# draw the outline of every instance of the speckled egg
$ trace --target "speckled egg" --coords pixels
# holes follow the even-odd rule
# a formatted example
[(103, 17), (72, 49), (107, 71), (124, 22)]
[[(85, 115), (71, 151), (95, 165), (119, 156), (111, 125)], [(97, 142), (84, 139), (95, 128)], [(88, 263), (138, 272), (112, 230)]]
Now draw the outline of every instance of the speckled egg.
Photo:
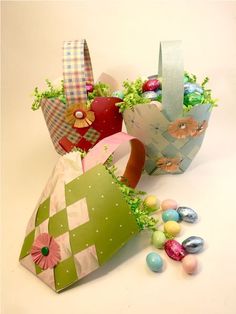
[(170, 236), (174, 237), (180, 233), (181, 229), (180, 224), (178, 222), (174, 221), (168, 221), (164, 223), (164, 231)]
[(150, 270), (152, 270), (154, 272), (158, 272), (162, 270), (163, 265), (163, 261), (160, 255), (155, 252), (152, 252), (148, 254), (146, 258), (146, 262)]
[(148, 195), (144, 200), (144, 203), (152, 210), (150, 211), (155, 211), (159, 208), (160, 204), (160, 203), (156, 196), (152, 195)]
[(167, 209), (169, 210), (165, 210), (162, 214), (162, 218), (163, 222), (172, 221), (176, 221), (177, 223), (180, 219), (179, 215), (177, 211), (173, 209)]
[(176, 209), (178, 206), (177, 202), (175, 200), (171, 199), (167, 199), (161, 202), (161, 209), (163, 210), (172, 209)]
[(159, 249), (162, 249), (166, 241), (166, 237), (164, 233), (162, 231), (158, 230), (159, 231), (154, 231), (152, 237), (152, 242), (155, 247)]
[(189, 254), (187, 255), (181, 260), (184, 271), (188, 274), (193, 274), (197, 272), (198, 267), (198, 263), (197, 258), (193, 255)]

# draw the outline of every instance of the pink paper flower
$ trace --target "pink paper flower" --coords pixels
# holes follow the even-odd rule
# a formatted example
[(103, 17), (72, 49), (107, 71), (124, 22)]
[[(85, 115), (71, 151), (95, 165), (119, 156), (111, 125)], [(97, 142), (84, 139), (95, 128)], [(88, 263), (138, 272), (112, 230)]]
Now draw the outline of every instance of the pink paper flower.
[(163, 158), (158, 159), (156, 163), (157, 167), (167, 172), (174, 172), (180, 169), (179, 168), (179, 167), (182, 160), (178, 157), (174, 158), (161, 157)]
[(43, 269), (52, 268), (59, 262), (61, 258), (60, 253), (60, 248), (58, 244), (54, 239), (54, 238), (47, 233), (41, 233), (35, 240), (31, 249), (31, 255), (33, 260), (39, 267)]
[(206, 129), (208, 125), (208, 122), (205, 120), (199, 124), (197, 129), (196, 129), (192, 135), (194, 137), (196, 137), (202, 135), (202, 134)]
[(172, 137), (179, 139), (182, 139), (193, 135), (198, 127), (198, 124), (196, 120), (195, 120), (191, 117), (184, 117), (186, 118), (182, 118), (178, 119), (171, 123), (170, 124), (168, 128), (168, 131)]

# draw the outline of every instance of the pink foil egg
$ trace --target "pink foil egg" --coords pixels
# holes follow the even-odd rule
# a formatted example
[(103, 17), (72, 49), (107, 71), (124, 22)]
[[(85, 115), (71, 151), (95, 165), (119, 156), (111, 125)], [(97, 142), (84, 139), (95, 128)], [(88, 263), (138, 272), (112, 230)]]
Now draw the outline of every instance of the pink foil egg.
[(87, 93), (93, 92), (94, 88), (93, 84), (89, 83), (86, 83), (86, 89)]
[(143, 92), (152, 91), (156, 91), (160, 86), (160, 82), (156, 79), (150, 79), (148, 80), (144, 83), (142, 88)]
[(186, 252), (184, 248), (180, 243), (175, 240), (169, 240), (165, 242), (164, 248), (168, 256), (174, 260), (179, 261), (180, 261), (185, 257), (186, 253)]
[(196, 273), (198, 267), (198, 263), (197, 259), (194, 255), (190, 254), (186, 255), (182, 260), (182, 263), (184, 271), (188, 274), (191, 274)]
[(172, 209), (177, 209), (178, 205), (176, 201), (172, 199), (167, 199), (163, 201), (162, 201), (161, 205), (161, 209), (163, 210)]

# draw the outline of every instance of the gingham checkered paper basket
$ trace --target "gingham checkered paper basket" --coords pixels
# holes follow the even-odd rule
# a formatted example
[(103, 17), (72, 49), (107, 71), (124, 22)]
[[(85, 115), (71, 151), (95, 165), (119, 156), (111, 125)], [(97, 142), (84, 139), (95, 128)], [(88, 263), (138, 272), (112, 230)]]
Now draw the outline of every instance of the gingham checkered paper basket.
[(205, 132), (211, 112), (211, 104), (202, 104), (196, 105), (186, 112), (183, 111), (184, 80), (184, 71), (181, 41), (168, 41), (161, 43), (159, 57), (159, 72), (158, 77), (160, 77), (162, 88), (162, 103), (151, 102), (146, 104), (137, 104), (131, 109), (124, 110), (124, 120), (128, 133), (138, 138), (144, 143), (146, 152), (146, 158), (145, 169), (147, 173), (156, 175), (168, 173), (181, 173), (186, 170), (201, 147), (204, 138)]
[(20, 263), (54, 290), (58, 292), (73, 284), (105, 263), (131, 238), (140, 231), (131, 209), (114, 178), (103, 164), (112, 153), (123, 143), (129, 141), (131, 142), (131, 154), (123, 177), (127, 180), (129, 186), (134, 189), (140, 178), (145, 159), (145, 151), (142, 142), (129, 135), (121, 132), (104, 139), (94, 146), (82, 161), (82, 166), (79, 152), (72, 152), (61, 157), (54, 170), (41, 196), (34, 212), (28, 223), (26, 234), (20, 255)]
[[(98, 97), (91, 103), (91, 107), (87, 113), (81, 109), (81, 105), (85, 106), (87, 99), (87, 95), (86, 84), (94, 84), (93, 74), (91, 61), (87, 44), (84, 39), (79, 41), (65, 41), (63, 48), (63, 76), (64, 88), (66, 99), (66, 104), (59, 99), (55, 98), (44, 98), (41, 102), (41, 106), (52, 141), (57, 152), (62, 155), (76, 147), (80, 148), (87, 151), (103, 138), (121, 131), (122, 125), (122, 117), (115, 105), (121, 99), (114, 97)], [(74, 115), (79, 112), (82, 113), (84, 123), (81, 127), (76, 123), (82, 118)], [(69, 113), (77, 122), (73, 122), (66, 119)], [(86, 119), (92, 115), (92, 120)]]

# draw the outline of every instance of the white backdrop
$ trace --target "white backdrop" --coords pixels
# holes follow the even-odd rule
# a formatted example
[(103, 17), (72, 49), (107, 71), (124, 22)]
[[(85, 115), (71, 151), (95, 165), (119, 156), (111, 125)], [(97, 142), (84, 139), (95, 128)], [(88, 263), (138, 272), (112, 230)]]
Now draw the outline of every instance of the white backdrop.
[[(236, 314), (236, 267), (235, 235), (236, 215), (235, 202), (236, 152), (236, 129), (235, 125), (236, 109), (235, 97), (236, 75), (236, 2), (180, 1), (123, 1), (46, 2), (2, 2), (2, 90), (3, 194), (2, 219), (3, 241), (2, 251), (2, 314), (70, 313), (93, 314), (98, 313), (129, 314), (149, 312), (184, 314)], [(214, 110), (203, 147), (187, 172), (180, 176), (142, 177), (139, 188), (155, 194), (161, 199), (172, 198), (197, 210), (200, 217), (199, 223), (192, 226), (184, 225), (179, 241), (195, 233), (206, 239), (206, 250), (198, 256), (201, 266), (197, 276), (187, 276), (183, 272), (180, 264), (167, 258), (164, 252), (160, 253), (165, 260), (165, 270), (160, 274), (150, 273), (145, 264), (145, 255), (153, 249), (147, 231), (141, 234), (127, 245), (106, 265), (85, 279), (77, 286), (58, 295), (18, 264), (18, 260), (26, 225), (47, 179), (58, 157), (54, 150), (41, 112), (32, 112), (30, 94), (36, 85), (43, 87), (45, 77), (53, 80), (62, 74), (61, 58), (62, 54), (61, 47), (63, 40), (87, 38), (92, 59), (95, 78), (108, 75), (114, 78), (114, 85), (120, 86), (123, 79), (157, 73), (159, 40), (182, 39), (184, 45), (185, 69), (196, 74), (200, 79), (207, 74), (211, 79), (210, 86), (219, 100), (219, 107)], [(125, 163), (121, 159), (120, 166)]]

